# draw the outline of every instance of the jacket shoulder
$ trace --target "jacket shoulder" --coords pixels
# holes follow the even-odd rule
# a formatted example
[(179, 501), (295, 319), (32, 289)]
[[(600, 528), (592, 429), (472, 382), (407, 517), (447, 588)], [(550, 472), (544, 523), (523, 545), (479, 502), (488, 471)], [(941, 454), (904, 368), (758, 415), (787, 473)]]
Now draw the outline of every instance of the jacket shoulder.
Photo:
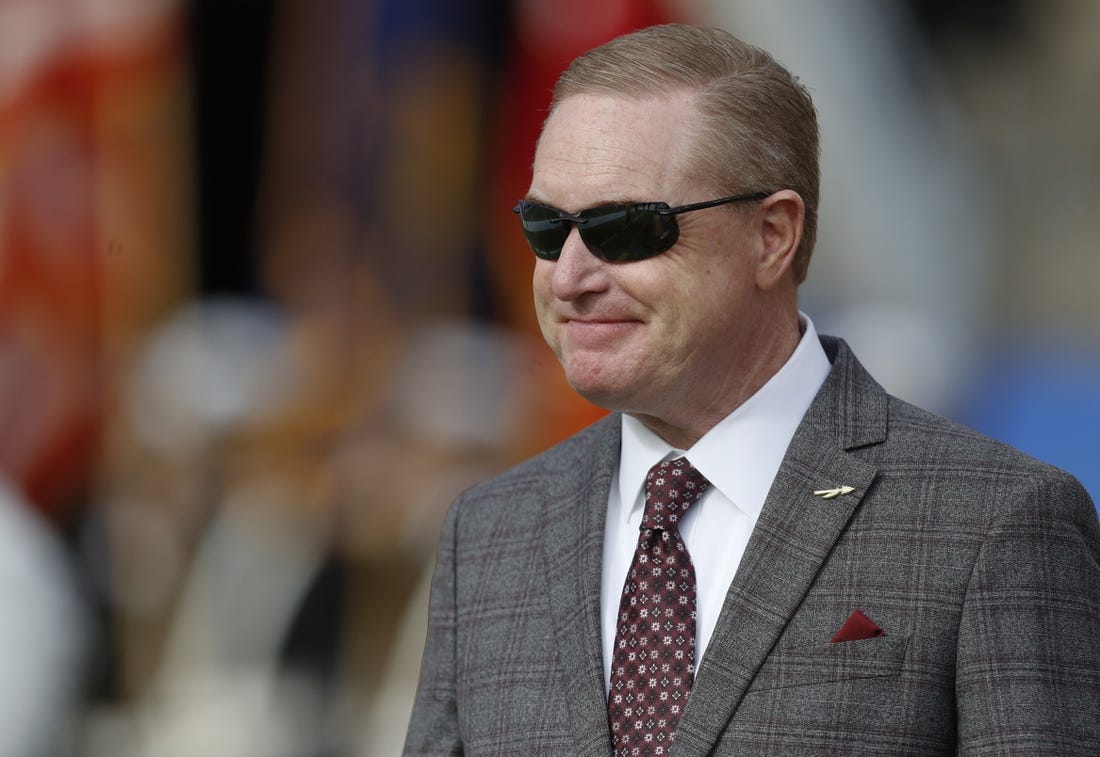
[(613, 414), (602, 419), (544, 451), (466, 490), (459, 496), (452, 509), (461, 509), (464, 515), (472, 515), (474, 511), (499, 510), (503, 505), (514, 515), (524, 504), (544, 502), (549, 499), (573, 496), (595, 477), (609, 475), (618, 461), (620, 438), (620, 415)]
[(1080, 482), (1066, 472), (966, 426), (923, 409), (890, 394), (869, 375), (843, 340), (822, 336), (822, 344), (834, 367), (808, 416), (810, 426), (837, 440), (842, 448), (878, 469), (877, 491), (896, 502), (898, 510), (892, 514), (899, 517), (934, 508), (941, 516), (988, 524), (1010, 513), (1028, 511), (1090, 524), (1096, 520), (1096, 510)]
[(1028, 518), (1054, 518), (1076, 523), (1079, 529), (1097, 539), (1095, 506), (1081, 483), (1069, 473), (955, 421), (947, 419), (891, 396), (889, 400), (889, 432), (886, 442), (875, 450), (868, 450), (868, 458), (879, 466), (881, 479), (894, 491), (922, 492), (921, 500), (937, 502), (941, 514), (967, 519), (976, 518), (990, 526), (1004, 518), (1016, 518), (1025, 512)]
[(886, 446), (888, 450), (895, 453), (902, 450), (936, 459), (945, 465), (978, 473), (1012, 476), (1036, 476), (1065, 477), (1069, 474), (1018, 449), (955, 421), (920, 408), (891, 395), (888, 401), (889, 432)]

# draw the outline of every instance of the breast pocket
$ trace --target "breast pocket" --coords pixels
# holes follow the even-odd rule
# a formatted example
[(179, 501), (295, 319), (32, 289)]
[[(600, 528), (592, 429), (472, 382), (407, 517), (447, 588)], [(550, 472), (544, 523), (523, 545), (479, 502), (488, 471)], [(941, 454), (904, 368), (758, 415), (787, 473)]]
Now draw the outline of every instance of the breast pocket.
[(899, 675), (904, 664), (909, 637), (880, 637), (871, 639), (837, 643), (819, 643), (808, 645), (778, 646), (770, 655), (758, 672), (749, 689), (748, 694), (760, 691), (865, 678), (879, 678)]

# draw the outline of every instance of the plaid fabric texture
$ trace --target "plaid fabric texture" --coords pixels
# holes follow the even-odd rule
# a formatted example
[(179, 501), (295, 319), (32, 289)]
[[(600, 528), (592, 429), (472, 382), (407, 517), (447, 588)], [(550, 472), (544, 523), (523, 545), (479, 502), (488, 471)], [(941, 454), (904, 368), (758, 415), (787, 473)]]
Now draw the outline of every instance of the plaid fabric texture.
[[(890, 397), (867, 375), (842, 342), (822, 339), (834, 368), (788, 448), (702, 659), (670, 755), (1100, 755), (1100, 531), (1095, 508), (1078, 482), (1067, 474)], [(421, 678), (405, 750), (407, 755), (608, 755), (610, 742), (600, 645), (600, 576), (606, 503), (618, 461), (620, 420), (615, 415), (532, 460), (462, 495), (447, 515), (438, 556)], [(880, 637), (829, 643), (856, 608), (884, 630)], [(844, 486), (850, 493), (827, 500), (813, 492)]]

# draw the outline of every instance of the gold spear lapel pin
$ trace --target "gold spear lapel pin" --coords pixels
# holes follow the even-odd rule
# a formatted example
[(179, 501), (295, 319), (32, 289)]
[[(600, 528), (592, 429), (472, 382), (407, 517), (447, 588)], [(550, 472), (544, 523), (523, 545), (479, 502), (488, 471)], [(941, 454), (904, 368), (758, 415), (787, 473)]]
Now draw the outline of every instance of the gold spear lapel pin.
[(856, 490), (851, 486), (843, 485), (835, 488), (817, 490), (813, 492), (814, 495), (827, 500), (831, 500), (848, 494)]

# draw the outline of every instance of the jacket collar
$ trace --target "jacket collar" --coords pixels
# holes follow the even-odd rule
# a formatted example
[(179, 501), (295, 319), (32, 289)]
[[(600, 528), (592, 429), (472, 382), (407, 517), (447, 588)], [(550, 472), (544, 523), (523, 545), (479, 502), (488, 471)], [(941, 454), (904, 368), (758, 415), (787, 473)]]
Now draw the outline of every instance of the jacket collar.
[[(856, 449), (886, 441), (888, 395), (864, 370), (843, 341), (825, 337), (821, 340), (834, 367), (796, 432), (770, 491), (735, 578), (730, 587), (713, 636), (698, 671), (691, 698), (679, 726), (673, 755), (708, 755), (738, 706), (756, 673), (797, 608), (877, 475), (877, 469), (850, 454)], [(852, 492), (827, 500), (813, 492), (844, 486), (852, 488)]]

